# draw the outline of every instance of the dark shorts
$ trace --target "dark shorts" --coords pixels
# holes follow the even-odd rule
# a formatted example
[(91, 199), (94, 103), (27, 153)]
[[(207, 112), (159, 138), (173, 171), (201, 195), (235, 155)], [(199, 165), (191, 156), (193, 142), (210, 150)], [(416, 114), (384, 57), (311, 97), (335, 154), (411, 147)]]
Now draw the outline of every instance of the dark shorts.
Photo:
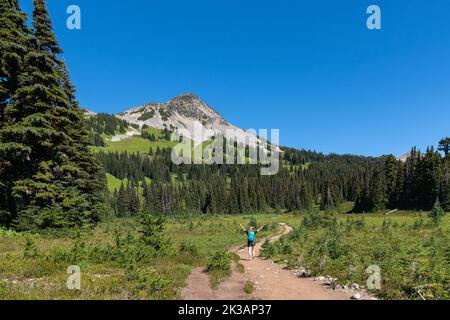
[(254, 247), (256, 245), (256, 241), (252, 241), (248, 240), (247, 247)]

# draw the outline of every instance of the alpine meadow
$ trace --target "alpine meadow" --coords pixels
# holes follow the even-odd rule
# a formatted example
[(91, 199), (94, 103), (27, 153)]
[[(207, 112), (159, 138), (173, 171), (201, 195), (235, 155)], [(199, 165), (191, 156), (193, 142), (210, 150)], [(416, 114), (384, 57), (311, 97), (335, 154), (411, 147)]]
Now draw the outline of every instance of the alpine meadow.
[[(322, 152), (280, 144), (232, 124), (197, 94), (174, 92), (168, 101), (149, 102), (114, 113), (79, 100), (65, 57), (56, 36), (46, 0), (32, 0), (32, 12), (25, 13), (23, 0), (0, 0), (0, 300), (375, 300), (450, 300), (450, 137), (441, 136), (423, 149), (409, 145), (406, 155), (361, 155)], [(217, 156), (218, 150), (210, 148), (221, 138), (223, 150), (232, 150), (232, 160), (243, 159), (243, 164), (227, 162), (229, 154), (223, 154), (223, 163), (173, 163), (174, 148), (184, 140), (208, 156)], [(265, 157), (279, 157), (279, 169), (276, 174), (262, 175), (260, 170), (269, 166), (261, 159)], [(184, 131), (192, 132), (197, 126), (216, 135), (182, 135)], [(68, 268), (74, 267), (79, 277), (70, 287)], [(130, 95), (124, 91), (107, 90), (112, 97)], [(268, 120), (262, 114), (255, 118), (265, 123), (275, 117), (273, 113)], [(118, 73), (115, 80), (125, 82), (127, 75)], [(256, 165), (250, 162), (252, 153), (259, 154)], [(170, 57), (169, 53), (161, 59), (161, 69)], [(258, 88), (258, 95), (265, 95), (264, 89)], [(78, 74), (77, 68), (71, 68), (72, 75)], [(127, 59), (139, 58), (134, 52)], [(328, 130), (324, 120), (322, 131)], [(236, 139), (229, 139), (230, 131)]]

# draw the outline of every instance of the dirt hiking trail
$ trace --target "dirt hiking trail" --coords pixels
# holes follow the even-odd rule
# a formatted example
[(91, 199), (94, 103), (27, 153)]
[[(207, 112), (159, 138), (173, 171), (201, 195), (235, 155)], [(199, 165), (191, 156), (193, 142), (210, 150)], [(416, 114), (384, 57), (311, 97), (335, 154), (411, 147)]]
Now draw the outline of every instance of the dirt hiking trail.
[[(266, 239), (262, 239), (255, 247), (255, 252), (256, 258), (252, 261), (248, 260), (247, 248), (241, 249), (239, 247), (229, 250), (238, 254), (241, 258), (240, 263), (245, 267), (245, 273), (240, 273), (233, 262), (231, 276), (222, 282), (217, 289), (212, 289), (208, 275), (203, 268), (195, 268), (187, 280), (187, 285), (181, 292), (182, 299), (187, 300), (249, 300), (253, 299), (270, 300), (347, 300), (351, 298), (351, 294), (334, 290), (324, 285), (309, 278), (301, 278), (294, 274), (293, 270), (287, 270), (271, 261), (259, 257), (259, 253), (263, 244)], [(281, 234), (269, 238), (271, 242), (277, 241), (281, 236), (291, 232), (292, 228), (285, 224), (280, 224)], [(254, 292), (250, 295), (244, 292), (244, 287), (247, 281), (252, 281), (255, 286)]]

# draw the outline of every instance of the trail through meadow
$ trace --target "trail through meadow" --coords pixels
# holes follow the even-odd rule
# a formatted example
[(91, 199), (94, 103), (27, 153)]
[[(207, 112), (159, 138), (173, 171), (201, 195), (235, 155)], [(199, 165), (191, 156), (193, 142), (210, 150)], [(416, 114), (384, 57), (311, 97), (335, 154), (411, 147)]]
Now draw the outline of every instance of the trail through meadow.
[[(292, 270), (288, 270), (270, 260), (259, 257), (259, 253), (263, 244), (266, 239), (262, 239), (256, 246), (255, 251), (256, 257), (253, 261), (249, 261), (246, 247), (243, 249), (236, 247), (229, 250), (240, 255), (240, 263), (246, 268), (244, 273), (239, 272), (237, 266), (233, 263), (231, 276), (221, 283), (217, 289), (212, 289), (208, 275), (203, 268), (195, 268), (187, 280), (187, 285), (181, 292), (182, 299), (189, 300), (249, 300), (253, 299), (270, 300), (347, 300), (351, 298), (352, 294), (348, 292), (340, 292), (333, 289), (309, 278), (299, 278)], [(281, 233), (275, 236), (269, 238), (271, 242), (277, 241), (282, 236), (291, 232), (292, 228), (286, 224), (280, 224)], [(250, 295), (244, 292), (244, 287), (247, 281), (252, 281), (255, 286), (254, 292)]]

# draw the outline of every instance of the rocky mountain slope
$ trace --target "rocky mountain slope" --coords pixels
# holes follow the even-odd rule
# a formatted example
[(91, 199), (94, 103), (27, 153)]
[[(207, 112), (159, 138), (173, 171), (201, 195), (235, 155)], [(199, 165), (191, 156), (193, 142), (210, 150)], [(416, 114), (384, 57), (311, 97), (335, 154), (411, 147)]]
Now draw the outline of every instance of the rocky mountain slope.
[(194, 94), (183, 94), (164, 103), (150, 103), (116, 114), (118, 118), (137, 125), (141, 128), (145, 125), (151, 127), (158, 129), (169, 129), (189, 138), (198, 144), (209, 139), (214, 135), (220, 135), (228, 137), (236, 137), (237, 141), (246, 142), (251, 146), (256, 146), (258, 142), (263, 145), (263, 140), (259, 138), (254, 134), (234, 126), (225, 120), (220, 114)]

